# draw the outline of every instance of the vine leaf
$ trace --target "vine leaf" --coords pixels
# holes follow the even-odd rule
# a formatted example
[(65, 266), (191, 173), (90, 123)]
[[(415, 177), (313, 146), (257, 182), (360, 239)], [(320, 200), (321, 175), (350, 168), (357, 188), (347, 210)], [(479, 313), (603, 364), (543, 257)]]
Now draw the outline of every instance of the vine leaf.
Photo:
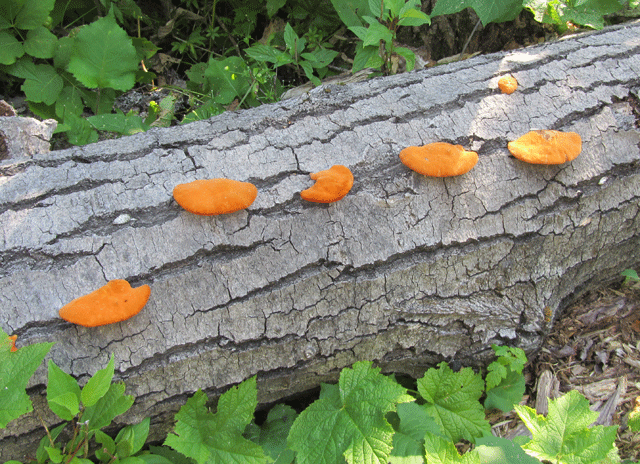
[(397, 404), (412, 401), (412, 397), (406, 394), (406, 389), (400, 385), (392, 378), (382, 375), (379, 368), (372, 368), (372, 363), (363, 361), (354, 364), (352, 368), (346, 368), (342, 371), (337, 385), (322, 384), (321, 396), (298, 416), (291, 429), (288, 441), (290, 448), (297, 452), (296, 463), (301, 464), (324, 464), (342, 462), (345, 457), (348, 462), (387, 463), (391, 452), (394, 430), (385, 418), (385, 414), (395, 410)]

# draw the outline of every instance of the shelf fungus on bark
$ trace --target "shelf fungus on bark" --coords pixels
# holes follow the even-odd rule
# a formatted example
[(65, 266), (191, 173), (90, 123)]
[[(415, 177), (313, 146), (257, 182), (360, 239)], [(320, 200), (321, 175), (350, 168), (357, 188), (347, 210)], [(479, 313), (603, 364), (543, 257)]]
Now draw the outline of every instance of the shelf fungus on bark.
[(217, 179), (197, 180), (189, 183), (177, 185), (173, 191), (173, 197), (180, 206), (191, 213), (199, 215), (215, 215), (231, 213), (244, 209), (251, 205), (257, 197), (257, 188), (251, 183), (222, 178)]
[(517, 80), (511, 75), (507, 75), (500, 78), (498, 82), (498, 86), (501, 92), (505, 94), (511, 94), (517, 90), (518, 84)]
[(87, 327), (94, 327), (123, 321), (130, 318), (139, 313), (148, 301), (150, 294), (150, 288), (147, 284), (133, 289), (126, 280), (117, 279), (108, 282), (107, 284), (95, 291), (72, 301), (59, 310), (59, 314), (62, 319), (72, 323)]
[(8, 337), (10, 345), (10, 352), (14, 352), (18, 351), (18, 350), (15, 345), (15, 343), (17, 339), (17, 335), (8, 336)]
[(470, 151), (465, 151), (461, 145), (455, 145), (444, 142), (436, 142), (421, 146), (411, 146), (404, 149), (400, 152), (400, 158), (403, 164), (415, 171), (426, 176), (437, 177), (448, 177), (464, 174), (473, 168), (476, 164), (478, 160), (478, 156), (476, 152)]
[(341, 199), (349, 192), (353, 185), (354, 178), (350, 170), (346, 167), (342, 165), (334, 165), (329, 169), (310, 174), (311, 179), (316, 181), (314, 185), (310, 188), (300, 192), (301, 197), (307, 201), (319, 203), (329, 203), (337, 201)]
[(545, 164), (549, 165), (560, 164), (571, 161), (580, 154), (582, 147), (581, 139), (580, 135), (574, 132), (564, 132), (553, 130), (537, 130), (531, 131), (514, 141), (508, 143), (508, 148), (513, 156), (522, 161), (533, 164)]

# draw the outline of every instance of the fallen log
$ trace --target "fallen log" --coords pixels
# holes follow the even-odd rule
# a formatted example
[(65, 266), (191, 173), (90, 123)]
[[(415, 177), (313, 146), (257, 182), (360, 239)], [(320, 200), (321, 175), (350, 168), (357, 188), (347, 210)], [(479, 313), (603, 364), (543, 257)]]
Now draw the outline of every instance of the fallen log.
[[(171, 425), (171, 418), (190, 393), (202, 387), (211, 397), (257, 373), (260, 403), (271, 402), (336, 379), (340, 369), (362, 359), (373, 360), (385, 370), (416, 376), (441, 359), (475, 366), (487, 360), (490, 343), (516, 345), (530, 352), (540, 347), (556, 316), (582, 293), (639, 263), (640, 135), (636, 121), (640, 80), (640, 22), (525, 49), (483, 56), (422, 71), (340, 86), (319, 87), (300, 97), (249, 110), (223, 114), (209, 120), (26, 158), (3, 161), (0, 189), (1, 225), (0, 323), (6, 332), (19, 335), (17, 346), (54, 340), (49, 358), (83, 382), (115, 354), (117, 375), (137, 401), (119, 421), (129, 424), (149, 415), (156, 425), (152, 435), (159, 438)], [(114, 279), (151, 285), (151, 298), (140, 314), (124, 322), (92, 329), (62, 322), (57, 311), (70, 301)], [(259, 195), (249, 209), (226, 215), (202, 218), (182, 210), (170, 195), (176, 184), (220, 176), (254, 183)], [(528, 165), (509, 156), (506, 143), (535, 128), (574, 131), (582, 136), (583, 151), (575, 161), (557, 166)], [(451, 178), (428, 178), (412, 172), (398, 161), (400, 149), (444, 140), (478, 152), (479, 162), (468, 174)], [(340, 163), (350, 168), (356, 180), (350, 193), (337, 203), (326, 205), (302, 202), (298, 193), (312, 184), (308, 174)], [(0, 459), (24, 456), (27, 444), (42, 437), (39, 419), (31, 413), (0, 431)], [(31, 395), (46, 424), (57, 422), (44, 403), (45, 366), (33, 377)], [(509, 96), (498, 92), (498, 78), (508, 73), (517, 78), (520, 89)]]

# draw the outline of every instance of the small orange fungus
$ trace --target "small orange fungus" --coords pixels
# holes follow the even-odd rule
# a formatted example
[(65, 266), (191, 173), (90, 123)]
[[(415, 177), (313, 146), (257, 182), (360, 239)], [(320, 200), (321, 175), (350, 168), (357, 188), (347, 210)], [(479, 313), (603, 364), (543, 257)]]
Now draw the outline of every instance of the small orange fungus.
[(509, 76), (504, 76), (498, 80), (498, 86), (502, 93), (507, 94), (511, 94), (517, 90), (518, 84), (517, 80), (513, 76), (507, 75)]
[(350, 170), (346, 167), (342, 165), (334, 165), (329, 169), (310, 174), (311, 179), (316, 181), (314, 185), (310, 188), (302, 191), (300, 194), (303, 199), (307, 201), (321, 203), (329, 203), (337, 201), (344, 197), (352, 188), (354, 179)]
[(15, 343), (17, 339), (17, 335), (13, 335), (8, 337), (10, 341), (11, 345), (10, 352), (15, 352), (19, 350), (15, 347)]
[(441, 177), (457, 176), (466, 173), (474, 167), (478, 160), (478, 156), (476, 152), (470, 151), (465, 151), (461, 145), (455, 145), (444, 142), (437, 142), (421, 146), (411, 146), (404, 149), (400, 152), (400, 158), (403, 164), (415, 171), (426, 176)]
[(580, 154), (582, 147), (580, 135), (574, 132), (564, 132), (553, 130), (538, 130), (531, 131), (514, 141), (508, 143), (508, 149), (515, 157), (522, 161), (533, 164), (561, 164), (573, 160)]
[(59, 310), (59, 314), (61, 318), (69, 322), (87, 327), (94, 327), (109, 324), (126, 320), (139, 313), (148, 301), (150, 294), (150, 286), (144, 285), (133, 289), (126, 280), (116, 279), (109, 282), (104, 286), (93, 292), (72, 301)]
[(253, 184), (224, 178), (219, 179), (197, 180), (189, 183), (177, 185), (173, 191), (174, 198), (181, 207), (192, 213), (200, 215), (217, 215), (235, 212), (246, 208), (251, 205), (257, 196), (257, 189)]

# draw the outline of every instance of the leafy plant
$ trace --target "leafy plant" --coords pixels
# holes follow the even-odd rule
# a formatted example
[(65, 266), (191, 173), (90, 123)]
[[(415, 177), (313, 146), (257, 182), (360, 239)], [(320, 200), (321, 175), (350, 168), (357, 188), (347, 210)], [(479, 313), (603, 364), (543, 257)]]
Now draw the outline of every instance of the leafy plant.
[(421, 2), (417, 0), (356, 0), (349, 1), (332, 0), (332, 4), (343, 22), (360, 40), (357, 46), (352, 68), (354, 73), (366, 67), (379, 68), (386, 73), (395, 73), (398, 68), (398, 61), (394, 61), (394, 57), (401, 56), (406, 60), (406, 67), (408, 71), (413, 70), (415, 63), (415, 53), (406, 47), (399, 47), (394, 44), (398, 28), (402, 26), (420, 26), (424, 24), (430, 24), (430, 17), (420, 10)]
[(533, 13), (536, 21), (543, 23), (556, 25), (562, 30), (567, 30), (567, 24), (575, 24), (590, 27), (596, 29), (602, 29), (604, 26), (604, 17), (609, 14), (622, 10), (625, 5), (618, 0), (524, 0), (523, 5)]
[(635, 270), (629, 269), (625, 269), (621, 274), (625, 279), (623, 283), (623, 284), (636, 283), (640, 282), (640, 278)]
[(496, 361), (492, 362), (487, 368), (486, 385), (487, 396), (484, 405), (487, 410), (494, 408), (500, 409), (502, 412), (507, 413), (512, 410), (514, 405), (520, 401), (525, 391), (525, 382), (522, 373), (526, 360), (526, 356), (523, 350), (516, 347), (512, 347), (492, 345), (492, 348), (498, 357)]
[(484, 26), (493, 22), (503, 22), (513, 20), (519, 15), (523, 7), (522, 0), (438, 0), (431, 14), (432, 17), (448, 14), (458, 13), (466, 8), (472, 8), (476, 13)]

